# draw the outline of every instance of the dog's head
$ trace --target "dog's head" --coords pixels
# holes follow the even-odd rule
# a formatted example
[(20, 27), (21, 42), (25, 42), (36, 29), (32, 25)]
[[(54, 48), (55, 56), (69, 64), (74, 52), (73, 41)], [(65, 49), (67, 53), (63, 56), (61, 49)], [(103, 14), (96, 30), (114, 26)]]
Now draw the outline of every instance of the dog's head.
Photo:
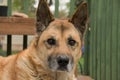
[(39, 5), (37, 11), (37, 19), (36, 28), (38, 36), (37, 41), (37, 48), (40, 55), (41, 57), (42, 55), (42, 60), (44, 60), (44, 62), (50, 70), (55, 71), (67, 71), (69, 72), (73, 70), (77, 63), (81, 55), (81, 50), (83, 37), (86, 29), (86, 25), (88, 16), (87, 11), (87, 3), (83, 2), (80, 5), (71, 19), (55, 19), (51, 13), (46, 2), (46, 0), (40, 0)]

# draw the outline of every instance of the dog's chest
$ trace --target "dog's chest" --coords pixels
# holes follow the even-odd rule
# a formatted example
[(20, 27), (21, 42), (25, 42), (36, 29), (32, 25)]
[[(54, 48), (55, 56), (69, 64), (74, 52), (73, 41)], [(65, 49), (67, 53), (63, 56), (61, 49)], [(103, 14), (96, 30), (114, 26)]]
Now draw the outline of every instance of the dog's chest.
[(61, 77), (61, 75), (57, 76), (58, 75), (52, 75), (52, 76), (45, 74), (41, 74), (43, 75), (38, 75), (35, 80), (77, 80), (75, 78), (71, 77), (63, 77), (65, 76)]
[(56, 79), (52, 76), (46, 75), (48, 74), (42, 74), (44, 75), (39, 75), (37, 78), (37, 80), (54, 80)]

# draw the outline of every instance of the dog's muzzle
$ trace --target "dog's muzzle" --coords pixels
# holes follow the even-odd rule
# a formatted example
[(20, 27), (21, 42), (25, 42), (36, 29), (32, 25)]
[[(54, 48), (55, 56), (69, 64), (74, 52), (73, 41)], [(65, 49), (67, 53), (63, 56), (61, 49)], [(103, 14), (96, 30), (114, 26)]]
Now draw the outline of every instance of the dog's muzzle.
[(56, 71), (68, 71), (68, 72), (72, 70), (73, 66), (73, 58), (72, 57), (60, 54), (61, 55), (55, 55), (57, 56), (53, 55), (49, 56), (48, 59), (48, 65), (51, 70)]

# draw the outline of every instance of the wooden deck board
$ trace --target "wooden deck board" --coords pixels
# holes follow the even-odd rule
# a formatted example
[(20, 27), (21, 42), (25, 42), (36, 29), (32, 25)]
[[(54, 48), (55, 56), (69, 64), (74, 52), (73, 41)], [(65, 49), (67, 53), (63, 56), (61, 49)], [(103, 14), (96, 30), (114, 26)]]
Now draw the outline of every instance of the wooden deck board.
[(8, 34), (9, 35), (31, 35), (35, 34), (35, 19), (33, 18), (25, 18), (11, 17), (0, 17), (0, 34), (4, 35)]

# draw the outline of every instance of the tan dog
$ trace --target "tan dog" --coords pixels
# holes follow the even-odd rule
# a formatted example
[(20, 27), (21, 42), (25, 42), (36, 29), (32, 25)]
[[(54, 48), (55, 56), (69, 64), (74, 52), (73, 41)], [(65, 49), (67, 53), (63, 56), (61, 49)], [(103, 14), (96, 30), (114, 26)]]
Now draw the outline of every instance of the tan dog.
[(28, 48), (22, 52), (16, 55), (13, 55), (5, 58), (1, 57), (0, 58), (0, 80), (75, 80), (74, 71), (75, 73), (76, 66), (80, 57), (81, 57), (81, 52), (82, 42), (85, 30), (86, 30), (86, 24), (88, 16), (87, 13), (87, 4), (84, 2), (82, 2), (77, 10), (71, 19), (54, 19), (54, 18), (51, 13), (46, 2), (46, 0), (40, 0), (37, 12), (37, 37), (36, 37)]

